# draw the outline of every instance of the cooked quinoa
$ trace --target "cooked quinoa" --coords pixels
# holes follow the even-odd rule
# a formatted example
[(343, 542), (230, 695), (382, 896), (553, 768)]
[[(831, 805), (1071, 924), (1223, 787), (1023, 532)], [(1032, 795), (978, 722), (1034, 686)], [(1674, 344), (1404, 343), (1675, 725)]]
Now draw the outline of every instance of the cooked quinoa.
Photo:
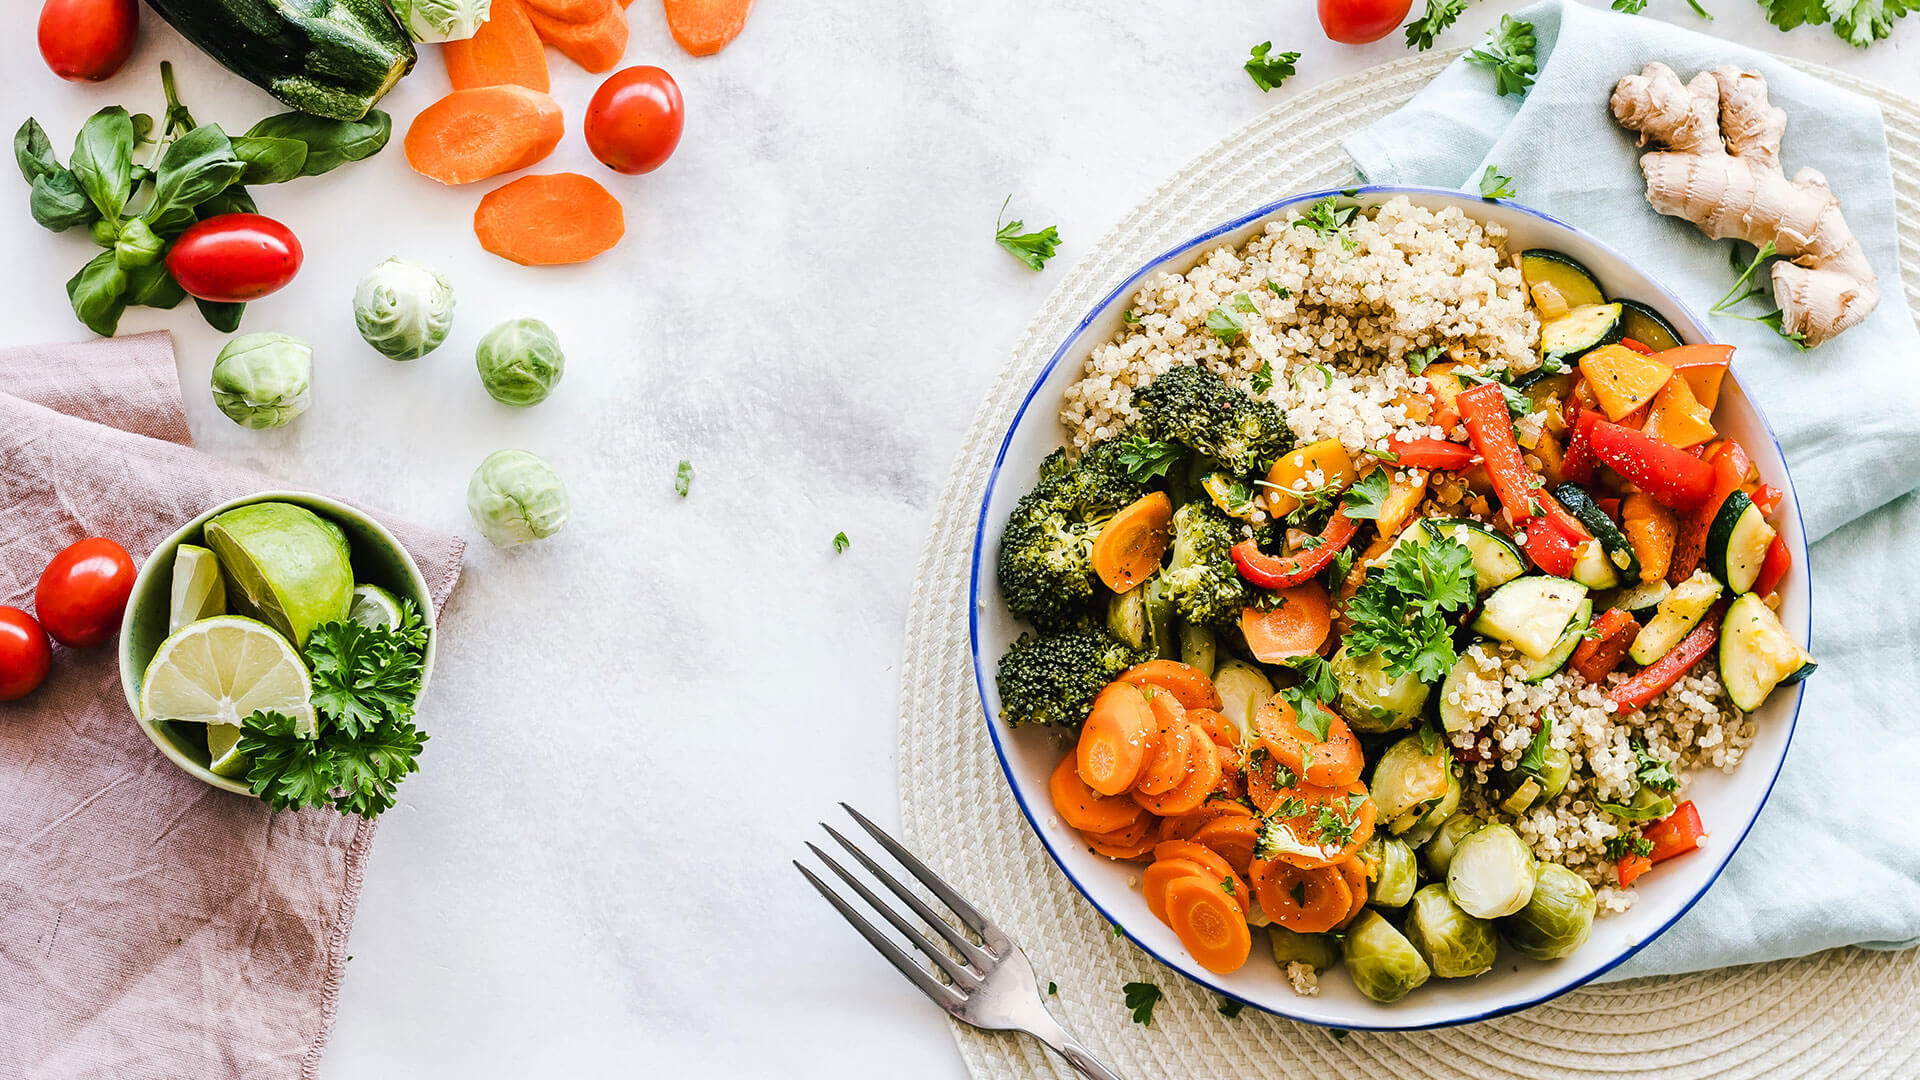
[[(1263, 366), (1272, 376), (1272, 386), (1259, 395), (1281, 407), (1300, 442), (1337, 436), (1348, 449), (1383, 448), (1391, 436), (1420, 437), (1444, 434), (1409, 420), (1404, 403), (1425, 384), (1408, 370), (1408, 357), (1438, 346), (1447, 357), (1486, 369), (1529, 370), (1538, 365), (1539, 322), (1527, 302), (1522, 275), (1507, 257), (1504, 229), (1472, 220), (1455, 208), (1428, 211), (1399, 196), (1333, 234), (1303, 226), (1297, 209), (1240, 247), (1217, 246), (1185, 273), (1158, 273), (1134, 296), (1124, 329), (1088, 354), (1083, 378), (1067, 390), (1061, 416), (1073, 445), (1081, 448), (1114, 435), (1137, 416), (1130, 403), (1132, 390), (1177, 365), (1201, 364), (1251, 392)], [(1245, 328), (1231, 346), (1207, 328), (1208, 315), (1218, 309), (1230, 312)]]

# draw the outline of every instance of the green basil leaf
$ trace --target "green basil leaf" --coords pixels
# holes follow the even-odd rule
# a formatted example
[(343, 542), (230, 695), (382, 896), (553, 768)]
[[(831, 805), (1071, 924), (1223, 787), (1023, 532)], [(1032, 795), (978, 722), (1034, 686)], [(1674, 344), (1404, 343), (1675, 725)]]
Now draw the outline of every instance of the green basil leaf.
[(105, 218), (118, 218), (130, 196), (134, 129), (129, 114), (121, 106), (111, 106), (97, 112), (83, 124), (77, 136), (69, 167), (83, 190)]
[(249, 137), (299, 140), (307, 146), (307, 156), (298, 175), (305, 176), (320, 175), (348, 162), (362, 160), (380, 151), (388, 143), (392, 129), (392, 118), (384, 112), (376, 109), (369, 111), (363, 119), (356, 121), (329, 119), (296, 112), (289, 112), (266, 117), (246, 132)]
[(151, 264), (127, 270), (126, 302), (130, 306), (140, 306), (162, 309), (171, 309), (183, 301), (187, 295), (167, 271), (164, 261), (157, 261)]
[(29, 118), (17, 131), (14, 138), (14, 153), (24, 179), (31, 184), (41, 177), (65, 171), (54, 154), (49, 138), (36, 120)]
[(245, 187), (236, 184), (200, 204), (195, 210), (197, 220), (204, 220), (211, 217), (232, 213), (258, 213), (257, 205)]
[(98, 219), (98, 211), (80, 188), (77, 179), (63, 167), (54, 172), (33, 178), (30, 199), (30, 211), (35, 221), (51, 231), (60, 232), (76, 226), (90, 224)]
[(154, 118), (149, 114), (140, 113), (131, 115), (130, 120), (133, 128), (136, 147), (145, 145), (153, 141)]
[(248, 165), (239, 180), (246, 184), (268, 184), (285, 182), (299, 176), (308, 155), (308, 144), (296, 139), (253, 136), (243, 136), (231, 140), (234, 154)]
[(175, 208), (195, 207), (223, 191), (237, 180), (247, 166), (233, 152), (230, 141), (218, 125), (208, 124), (195, 128), (169, 146), (157, 165), (155, 198), (145, 215), (150, 221)]
[(149, 266), (158, 261), (167, 243), (160, 237), (141, 219), (135, 218), (125, 223), (113, 247), (119, 265), (125, 270)]
[(84, 325), (100, 336), (109, 337), (115, 333), (118, 322), (127, 305), (126, 292), (128, 281), (126, 273), (118, 264), (111, 250), (99, 254), (67, 282), (67, 290), (74, 313)]
[(203, 317), (212, 327), (223, 333), (233, 333), (238, 329), (245, 307), (245, 303), (224, 303), (205, 300), (195, 297), (195, 303)]
[(102, 218), (95, 218), (88, 227), (90, 237), (95, 244), (101, 247), (111, 249), (117, 241), (120, 233), (119, 221)]

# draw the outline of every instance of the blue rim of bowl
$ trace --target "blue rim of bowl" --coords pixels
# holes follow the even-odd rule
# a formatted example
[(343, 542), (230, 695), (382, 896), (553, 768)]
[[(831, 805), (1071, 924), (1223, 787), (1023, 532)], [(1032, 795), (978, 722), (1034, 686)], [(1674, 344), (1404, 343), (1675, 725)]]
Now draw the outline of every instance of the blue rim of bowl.
[[(1671, 928), (1710, 890), (1745, 840), (1770, 797), (1791, 746), (1805, 692), (1805, 681), (1796, 684), (1786, 742), (1764, 792), (1732, 844), (1712, 846), (1724, 853), (1703, 886), (1651, 934), (1591, 972), (1528, 1000), (1450, 1019), (1417, 1025), (1334, 1023), (1291, 1014), (1242, 997), (1142, 942), (1088, 893), (1037, 821), (1014, 777), (997, 719), (987, 710), (986, 675), (980, 651), (980, 590), (987, 515), (1010, 444), (1033, 402), (1070, 349), (1095, 320), (1164, 265), (1216, 239), (1293, 206), (1332, 197), (1354, 198), (1413, 194), (1500, 205), (1564, 229), (1629, 266), (1638, 265), (1607, 244), (1555, 216), (1511, 200), (1475, 197), (1459, 190), (1413, 186), (1361, 185), (1303, 193), (1272, 202), (1176, 245), (1153, 258), (1094, 305), (1056, 349), (1027, 392), (996, 453), (977, 516), (969, 582), (969, 639), (978, 696), (999, 764), (1019, 809), (1059, 870), (1097, 912), (1139, 948), (1181, 976), (1225, 998), (1287, 1019), (1329, 1028), (1370, 1031), (1419, 1031), (1484, 1021), (1538, 1006), (1595, 980), (1635, 956)], [(1749, 395), (1748, 403), (1779, 454), (1798, 529), (1795, 555), (1802, 573), (1809, 575), (1806, 625), (1801, 628), (1801, 640), (1811, 652), (1812, 591), (1803, 520), (1783, 449), (1760, 403)], [(1706, 326), (1683, 301), (1642, 271), (1662, 297), (1683, 314), (1697, 338), (1712, 341)]]

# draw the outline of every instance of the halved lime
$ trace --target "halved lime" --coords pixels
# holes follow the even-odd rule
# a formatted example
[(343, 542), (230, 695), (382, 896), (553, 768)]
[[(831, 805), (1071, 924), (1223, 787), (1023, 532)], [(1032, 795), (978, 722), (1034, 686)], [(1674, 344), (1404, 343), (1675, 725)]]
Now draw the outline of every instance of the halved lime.
[(170, 636), (161, 645), (147, 669), (141, 691), (141, 718), (148, 722), (175, 721), (239, 726), (244, 718), (259, 710), (278, 712), (295, 720), (298, 733), (311, 737), (317, 730), (308, 669), (285, 637), (263, 623), (240, 616), (220, 616), (196, 622)]
[(218, 559), (210, 549), (182, 543), (176, 550), (172, 577), (169, 633), (175, 632), (198, 620), (226, 613), (226, 590)]
[(347, 618), (354, 584), (348, 542), (343, 530), (304, 508), (288, 503), (269, 502), (240, 507), (213, 518), (204, 528), (206, 543), (215, 552), (234, 588), (230, 600), (239, 612), (259, 617), (302, 648), (315, 625)]
[(241, 727), (225, 724), (208, 724), (207, 729), (207, 741), (210, 759), (210, 770), (216, 775), (227, 777), (240, 777), (245, 775), (250, 767), (250, 759), (238, 750), (237, 745), (243, 731)]
[(398, 626), (403, 616), (403, 611), (399, 600), (393, 593), (379, 586), (362, 583), (354, 588), (349, 618), (370, 627)]

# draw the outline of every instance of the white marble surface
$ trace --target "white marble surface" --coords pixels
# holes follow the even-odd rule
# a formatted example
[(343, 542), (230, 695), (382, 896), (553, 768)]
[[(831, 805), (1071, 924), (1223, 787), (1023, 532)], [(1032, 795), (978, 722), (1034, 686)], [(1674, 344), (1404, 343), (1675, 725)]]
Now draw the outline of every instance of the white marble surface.
[[(1397, 37), (1356, 49), (1323, 41), (1306, 1), (972, 0), (963, 4), (764, 3), (733, 48), (699, 61), (674, 48), (653, 3), (641, 0), (627, 61), (666, 65), (683, 85), (690, 113), (681, 150), (662, 172), (610, 184), (627, 205), (629, 236), (612, 254), (584, 267), (528, 271), (482, 253), (467, 224), (481, 188), (446, 190), (409, 172), (397, 147), (329, 177), (258, 192), (261, 206), (303, 236), (308, 263), (292, 287), (249, 310), (244, 330), (283, 330), (311, 339), (318, 355), (317, 407), (285, 433), (247, 433), (219, 416), (204, 388), (220, 339), (188, 310), (131, 313), (126, 330), (173, 329), (197, 441), (212, 453), (406, 514), (477, 542), (445, 621), (425, 767), (384, 822), (365, 884), (342, 1005), (322, 1074), (327, 1077), (668, 1076), (963, 1076), (942, 1019), (842, 925), (786, 863), (840, 798), (894, 821), (897, 672), (905, 607), (928, 515), (977, 400), (1043, 294), (1115, 219), (1183, 161), (1248, 117), (1320, 82), (1406, 55)], [(139, 52), (121, 76), (98, 88), (60, 83), (43, 70), (27, 32), (0, 38), (6, 116), (36, 114), (62, 149), (83, 116), (111, 102), (158, 111), (157, 61), (171, 57), (197, 116), (238, 130), (279, 107), (199, 56), (148, 13)], [(458, 323), (446, 348), (409, 366), (391, 363), (358, 342), (348, 304), (358, 274), (393, 253), (444, 269), (459, 288)], [(558, 539), (508, 553), (488, 548), (465, 518), (463, 487), (481, 456), (504, 445), (537, 450), (569, 479), (576, 520)], [(39, 231), (14, 186), (0, 215), (6, 342), (79, 339), (59, 283), (91, 254), (85, 240)], [(494, 321), (523, 314), (549, 320), (566, 344), (571, 367), (555, 398), (526, 413), (494, 405), (473, 376), (472, 345)], [(1920, 96), (1920, 19), (1864, 54), (1817, 28), (1778, 34), (1750, 0), (1710, 0), (1721, 36), (1835, 65)], [(1035, 276), (991, 244), (994, 216), (1007, 193), (1030, 226), (1057, 222), (1066, 243), (1054, 266)], [(577, 127), (595, 81), (553, 57), (570, 136), (546, 166), (595, 172)], [(1305, 52), (1297, 78), (1263, 97), (1239, 69), (1251, 43)], [(402, 122), (446, 88), (431, 49), (387, 104)], [(1487, 0), (1442, 42), (1465, 46), (1515, 3)], [(1680, 0), (1652, 0), (1649, 15), (1702, 29)], [(671, 491), (681, 457), (698, 473), (688, 501)], [(830, 539), (844, 529), (853, 548), (836, 557)]]

